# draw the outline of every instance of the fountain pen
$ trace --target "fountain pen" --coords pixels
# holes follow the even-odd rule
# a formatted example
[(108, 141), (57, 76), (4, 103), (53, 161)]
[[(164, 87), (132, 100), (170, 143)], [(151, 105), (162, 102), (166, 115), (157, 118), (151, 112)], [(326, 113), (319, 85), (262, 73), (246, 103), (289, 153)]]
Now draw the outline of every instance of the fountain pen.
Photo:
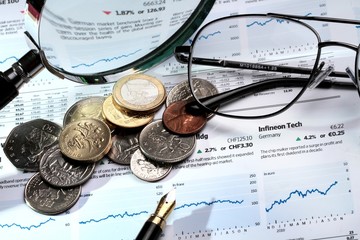
[(175, 189), (173, 189), (161, 198), (159, 203), (155, 211), (148, 219), (145, 223), (135, 239), (136, 240), (154, 240), (158, 239), (158, 238), (162, 232), (165, 226), (167, 217), (168, 217), (174, 208), (176, 203), (175, 198)]

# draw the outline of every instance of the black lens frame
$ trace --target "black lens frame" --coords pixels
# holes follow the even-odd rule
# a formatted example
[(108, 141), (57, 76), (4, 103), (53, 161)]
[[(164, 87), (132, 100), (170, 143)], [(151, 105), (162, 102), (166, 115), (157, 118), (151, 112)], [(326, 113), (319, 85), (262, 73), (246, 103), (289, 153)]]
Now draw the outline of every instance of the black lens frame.
[[(338, 84), (329, 80), (323, 81), (318, 87), (328, 88), (332, 86), (343, 87), (347, 89), (357, 89), (360, 97), (360, 85), (358, 65), (360, 56), (360, 45), (358, 46), (342, 42), (328, 41), (323, 42), (318, 32), (308, 24), (297, 19), (306, 20), (350, 24), (360, 24), (360, 21), (356, 20), (323, 17), (286, 15), (271, 13), (266, 14), (246, 14), (229, 16), (216, 19), (205, 24), (196, 34), (192, 42), (191, 46), (180, 46), (175, 49), (175, 55), (178, 61), (183, 63), (187, 63), (188, 67), (188, 79), (190, 88), (195, 100), (193, 103), (189, 104), (189, 108), (193, 108), (193, 110), (201, 110), (214, 113), (221, 116), (242, 119), (255, 119), (271, 117), (280, 114), (292, 106), (303, 94), (315, 78), (315, 76), (318, 71), (322, 48), (330, 46), (338, 46), (347, 48), (356, 51), (355, 66), (356, 71), (354, 76), (357, 80), (357, 86), (352, 83), (347, 84), (345, 83)], [(309, 78), (289, 78), (288, 80), (283, 78), (266, 80), (246, 87), (241, 87), (203, 99), (198, 99), (194, 93), (195, 91), (191, 83), (191, 71), (193, 63), (203, 65), (224, 67), (231, 68), (240, 68), (238, 62), (222, 60), (206, 59), (195, 58), (192, 54), (192, 50), (199, 36), (204, 28), (216, 22), (232, 18), (238, 18), (242, 17), (260, 17), (275, 18), (292, 22), (303, 26), (312, 31), (318, 40), (318, 44), (317, 55), (312, 69), (288, 67), (281, 67), (277, 66), (277, 72), (309, 74)], [(274, 88), (275, 86), (298, 87), (300, 82), (304, 84), (302, 88), (295, 98), (281, 109), (269, 114), (254, 116), (246, 116), (230, 115), (216, 110), (219, 105), (241, 94), (251, 94), (251, 91)], [(347, 73), (333, 71), (330, 76), (335, 77), (348, 78)], [(259, 64), (257, 63), (252, 66), (260, 65), (259, 69), (263, 69), (264, 66), (270, 69), (271, 65)], [(246, 69), (258, 70), (255, 67)]]

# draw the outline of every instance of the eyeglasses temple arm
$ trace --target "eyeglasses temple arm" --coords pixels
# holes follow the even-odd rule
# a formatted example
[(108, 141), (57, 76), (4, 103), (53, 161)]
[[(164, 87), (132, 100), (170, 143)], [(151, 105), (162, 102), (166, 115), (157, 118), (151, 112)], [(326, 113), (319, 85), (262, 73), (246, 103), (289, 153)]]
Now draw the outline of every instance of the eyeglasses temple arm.
[[(254, 63), (234, 61), (228, 60), (216, 59), (200, 58), (196, 57), (191, 59), (193, 64), (209, 66), (240, 69), (256, 70), (276, 72), (286, 73), (301, 74), (305, 74), (309, 75), (312, 73), (312, 69), (296, 67), (281, 66), (259, 63)], [(178, 61), (182, 63), (187, 63), (189, 58), (188, 56), (181, 52), (186, 50), (190, 46), (183, 46), (182, 45), (183, 49), (178, 48), (175, 52), (175, 56)], [(334, 71), (328, 75), (331, 77), (348, 78), (348, 75), (344, 72)]]
[(308, 20), (315, 21), (328, 22), (346, 24), (353, 24), (357, 25), (360, 24), (360, 21), (358, 20), (348, 19), (338, 18), (319, 16), (312, 16), (306, 15), (308, 16), (295, 15), (285, 14), (271, 13), (266, 14), (270, 17), (275, 17), (290, 18), (302, 20)]
[[(199, 99), (203, 106), (209, 109), (216, 109), (221, 105), (228, 102), (250, 95), (256, 92), (283, 87), (303, 87), (308, 84), (309, 80), (305, 78), (288, 78), (290, 79), (282, 78), (275, 79), (270, 79), (248, 85), (215, 95)], [(356, 90), (356, 87), (352, 83), (332, 81), (330, 80), (324, 80), (316, 87), (325, 89), (330, 88), (339, 88), (345, 90)], [(201, 111), (203, 107), (199, 106), (195, 101), (188, 103), (187, 108), (190, 111)]]

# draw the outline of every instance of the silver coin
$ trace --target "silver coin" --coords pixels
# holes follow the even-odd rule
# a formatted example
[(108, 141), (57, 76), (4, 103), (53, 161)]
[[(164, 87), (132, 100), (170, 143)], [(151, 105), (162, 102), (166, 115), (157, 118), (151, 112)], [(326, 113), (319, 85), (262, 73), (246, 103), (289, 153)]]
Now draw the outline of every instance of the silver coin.
[(102, 114), (102, 110), (103, 104), (106, 98), (104, 97), (97, 96), (93, 96), (91, 97), (85, 98), (74, 103), (67, 111), (64, 116), (63, 122), (63, 126), (65, 126), (70, 123), (76, 121), (83, 119), (94, 118), (100, 120), (105, 121), (105, 119)]
[(76, 187), (72, 188), (56, 188), (47, 183), (41, 178), (40, 173), (37, 173), (30, 178), (25, 187), (25, 191), (24, 196), (26, 204), (35, 211), (44, 214), (49, 215), (53, 215), (61, 213), (66, 211), (72, 207), (76, 203), (80, 196), (81, 192), (81, 186)]
[(139, 149), (139, 142), (138, 140), (141, 129), (136, 128), (138, 129), (124, 129), (120, 130), (113, 135), (112, 140), (112, 145), (110, 150), (108, 154), (106, 155), (110, 158), (109, 159), (115, 162), (120, 164), (129, 165), (130, 163), (131, 157), (134, 152)]
[[(169, 92), (166, 101), (166, 106), (168, 106), (172, 103), (178, 101), (193, 99), (193, 96), (190, 89), (188, 81), (183, 81), (173, 87)], [(194, 82), (195, 94), (198, 98), (200, 98), (214, 95), (218, 93), (218, 91), (216, 87), (209, 81), (197, 78), (195, 78), (191, 80)]]
[(75, 162), (71, 162), (64, 157), (60, 150), (59, 145), (55, 145), (46, 151), (47, 152), (41, 157), (39, 169), (41, 176), (45, 181), (53, 186), (58, 187), (72, 187), (80, 185), (87, 181), (91, 177), (96, 165), (95, 163), (85, 164), (80, 164)]
[(46, 150), (58, 142), (58, 138), (61, 131), (61, 127), (53, 122), (41, 119), (35, 119), (37, 120), (32, 120), (15, 127), (10, 133), (7, 138), (4, 145), (4, 152), (9, 160), (11, 161), (14, 166), (20, 169), (28, 171), (39, 171), (39, 164), (41, 157), (45, 154)]
[(134, 152), (134, 153), (131, 158), (130, 167), (134, 175), (141, 179), (146, 181), (153, 182), (158, 181), (164, 178), (171, 172), (172, 166), (171, 164), (163, 163), (152, 161), (145, 157), (142, 153), (140, 149), (139, 149)]
[(139, 138), (139, 143), (140, 149), (145, 156), (152, 160), (171, 163), (178, 162), (186, 159), (192, 154), (195, 149), (196, 139), (194, 135), (190, 136), (182, 136), (173, 134), (166, 130), (163, 125), (162, 120), (158, 120), (147, 125), (141, 132)]

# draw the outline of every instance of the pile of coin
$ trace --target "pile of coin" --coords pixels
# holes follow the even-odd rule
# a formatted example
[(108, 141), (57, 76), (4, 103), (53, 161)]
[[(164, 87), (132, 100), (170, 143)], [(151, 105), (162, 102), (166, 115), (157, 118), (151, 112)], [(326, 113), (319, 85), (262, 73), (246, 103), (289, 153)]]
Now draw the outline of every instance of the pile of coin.
[(51, 215), (58, 214), (67, 210), (73, 206), (79, 198), (81, 193), (81, 185), (90, 178), (95, 168), (95, 163), (83, 165), (66, 158), (60, 151), (59, 143), (59, 139), (62, 133), (62, 128), (53, 122), (41, 119), (36, 119), (22, 124), (14, 128), (8, 136), (4, 145), (4, 151), (10, 161), (19, 169), (32, 172), (36, 172), (28, 181), (25, 187), (25, 194), (24, 192), (25, 201), (32, 209), (41, 213)]
[[(63, 128), (52, 122), (41, 119), (33, 120), (15, 127), (9, 135), (4, 146), (4, 152), (15, 167), (28, 171), (37, 172), (28, 182), (25, 187), (25, 202), (34, 210), (44, 214), (57, 214), (65, 211), (72, 207), (80, 197), (81, 191), (81, 185), (91, 178), (98, 161), (106, 157), (116, 163), (128, 165), (135, 176), (149, 182), (161, 180), (169, 174), (173, 165), (186, 159), (194, 152), (196, 141), (195, 134), (201, 127), (194, 128), (190, 131), (183, 131), (184, 127), (179, 127), (175, 132), (168, 128), (169, 122), (164, 118), (168, 109), (176, 103), (182, 105), (191, 98), (191, 93), (186, 86), (187, 82), (183, 82), (172, 89), (167, 97), (164, 86), (158, 79), (142, 74), (135, 74), (120, 79), (114, 86), (112, 94), (106, 97), (90, 97), (79, 101), (72, 105), (65, 114), (63, 121)], [(162, 120), (153, 121), (155, 113), (165, 101), (167, 106)], [(204, 87), (205, 81), (199, 80), (200, 87), (206, 90), (204, 95), (212, 95), (215, 91), (213, 86)]]

